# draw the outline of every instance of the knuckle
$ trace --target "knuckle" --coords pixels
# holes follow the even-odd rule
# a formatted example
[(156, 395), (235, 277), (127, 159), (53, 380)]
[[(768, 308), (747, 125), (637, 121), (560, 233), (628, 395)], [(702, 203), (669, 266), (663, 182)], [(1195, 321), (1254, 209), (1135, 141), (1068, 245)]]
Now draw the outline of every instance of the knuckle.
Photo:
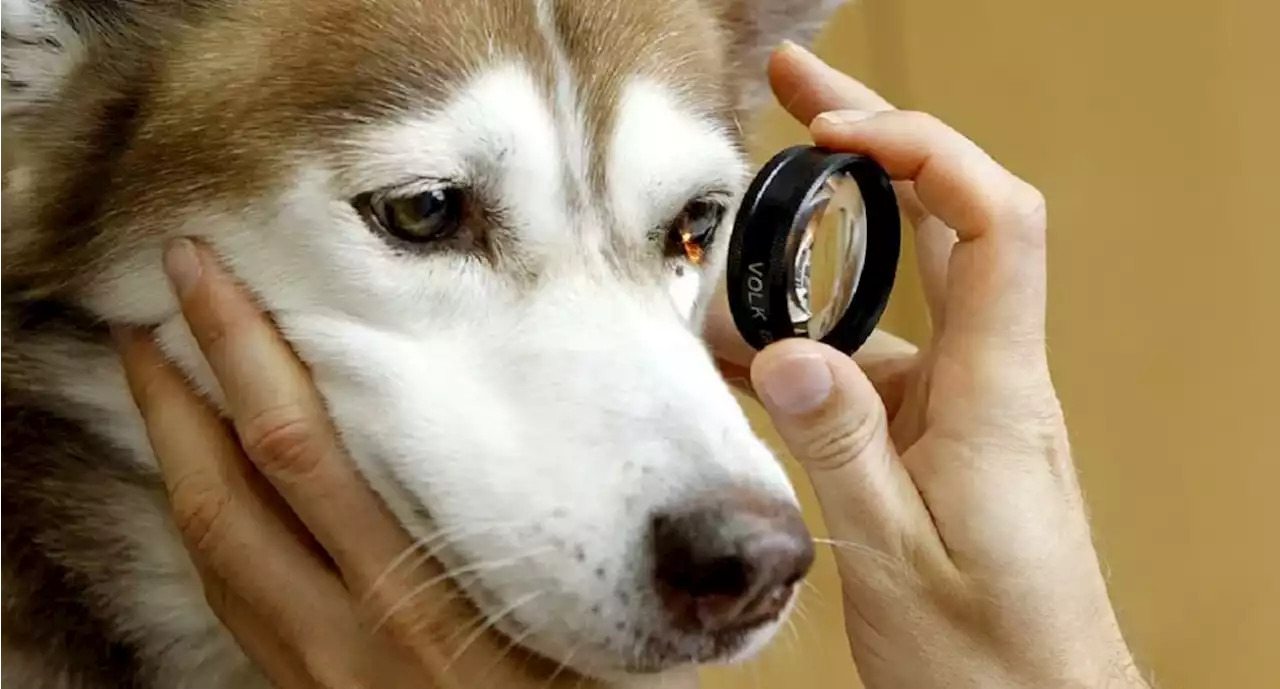
[(884, 424), (884, 410), (878, 403), (865, 412), (854, 415), (838, 414), (818, 425), (808, 439), (799, 450), (811, 467), (823, 470), (835, 470), (864, 455), (880, 442), (881, 428)]
[(1009, 210), (1010, 219), (1018, 229), (1020, 235), (1026, 239), (1037, 240), (1044, 237), (1047, 213), (1046, 198), (1040, 190), (1028, 183), (1018, 179), (1010, 195)]
[(457, 620), (450, 619), (431, 608), (440, 606), (412, 605), (398, 615), (396, 623), (397, 628), (412, 637), (415, 643), (423, 643), (436, 648), (445, 648), (456, 634)]
[(247, 453), (264, 472), (277, 475), (304, 475), (315, 469), (322, 456), (318, 440), (319, 435), (315, 426), (296, 405), (268, 408), (256, 414), (244, 424), (241, 432), (242, 442)]
[(220, 548), (225, 533), (231, 498), (217, 482), (209, 481), (197, 473), (178, 479), (169, 490), (174, 519), (178, 530), (197, 553), (208, 555)]
[(362, 613), (393, 637), (410, 647), (439, 649), (448, 652), (460, 641), (459, 624), (476, 621), (478, 612), (470, 607), (450, 579), (438, 582), (413, 586), (381, 586), (369, 591), (360, 607)]

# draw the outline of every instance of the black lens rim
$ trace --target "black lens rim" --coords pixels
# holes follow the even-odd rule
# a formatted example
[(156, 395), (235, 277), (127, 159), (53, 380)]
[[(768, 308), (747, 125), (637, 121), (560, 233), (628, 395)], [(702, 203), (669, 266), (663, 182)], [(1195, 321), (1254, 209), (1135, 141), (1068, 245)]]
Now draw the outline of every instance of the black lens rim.
[(820, 341), (850, 355), (858, 350), (873, 332), (886, 308), (896, 277), (901, 247), (901, 219), (891, 180), (883, 168), (870, 157), (800, 144), (781, 151), (766, 163), (750, 184), (736, 215), (728, 251), (727, 277), (729, 307), (737, 329), (749, 345), (759, 350), (778, 340), (798, 336), (788, 308), (791, 276), (787, 248), (789, 236), (806, 229), (797, 220), (805, 203), (819, 191), (830, 176), (842, 172), (852, 177), (860, 189), (867, 217), (866, 255), (858, 286), (846, 310)]

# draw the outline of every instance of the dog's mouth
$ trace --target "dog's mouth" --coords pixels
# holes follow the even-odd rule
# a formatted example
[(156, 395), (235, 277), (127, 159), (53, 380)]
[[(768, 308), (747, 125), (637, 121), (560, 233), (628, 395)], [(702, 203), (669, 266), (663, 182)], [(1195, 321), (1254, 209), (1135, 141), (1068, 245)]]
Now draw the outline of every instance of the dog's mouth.
[(758, 635), (781, 618), (774, 617), (749, 626), (706, 632), (696, 637), (683, 637), (679, 639), (652, 638), (639, 648), (635, 658), (626, 665), (626, 672), (633, 674), (655, 674), (665, 672), (681, 666), (717, 663), (729, 661), (739, 656), (749, 649), (757, 639)]
[[(720, 500), (682, 504), (678, 510), (654, 513), (641, 549), (631, 554), (629, 564), (607, 568), (595, 566), (581, 548), (555, 548), (516, 571), (509, 568), (476, 571), (475, 576), (449, 577), (483, 614), (494, 616), (488, 626), (518, 646), (556, 664), (599, 677), (658, 674), (693, 665), (735, 663), (752, 656), (770, 640), (779, 624), (789, 615), (813, 559), (811, 537), (792, 507), (767, 502), (763, 508), (745, 502), (741, 505)], [(477, 570), (455, 549), (442, 544), (434, 556), (456, 571)], [(432, 511), (418, 502), (412, 516), (435, 529)], [(522, 602), (538, 584), (550, 586), (531, 606)], [(592, 586), (580, 589), (568, 583), (585, 572)]]

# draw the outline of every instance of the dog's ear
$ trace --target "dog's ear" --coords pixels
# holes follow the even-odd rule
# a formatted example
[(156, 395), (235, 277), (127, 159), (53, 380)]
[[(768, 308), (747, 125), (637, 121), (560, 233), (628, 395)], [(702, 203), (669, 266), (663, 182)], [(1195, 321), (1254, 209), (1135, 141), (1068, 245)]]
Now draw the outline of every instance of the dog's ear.
[(165, 21), (180, 19), (187, 13), (213, 4), (219, 0), (2, 0), (0, 17), (3, 27), (3, 116), (33, 114), (47, 106), (56, 105), (79, 67), (90, 62), (98, 64), (132, 56), (144, 51), (143, 46)]
[(766, 71), (769, 54), (782, 42), (788, 40), (809, 48), (835, 12), (851, 0), (721, 0), (720, 5), (724, 23), (728, 30), (731, 43), (730, 51), (736, 72), (738, 109), (746, 114), (767, 103), (771, 97)]
[(21, 114), (54, 100), (76, 65), (83, 59), (84, 43), (57, 4), (46, 0), (3, 0), (0, 17), (3, 30), (2, 46), (3, 70), (3, 117)]

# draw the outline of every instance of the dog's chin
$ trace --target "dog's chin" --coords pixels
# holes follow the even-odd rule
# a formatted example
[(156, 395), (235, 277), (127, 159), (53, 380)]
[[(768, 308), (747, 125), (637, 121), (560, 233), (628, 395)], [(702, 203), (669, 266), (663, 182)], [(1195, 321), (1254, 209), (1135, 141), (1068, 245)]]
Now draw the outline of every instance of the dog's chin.
[[(700, 666), (733, 665), (750, 661), (763, 651), (775, 638), (791, 611), (795, 598), (794, 594), (791, 602), (780, 616), (751, 626), (699, 634), (667, 629), (646, 634), (644, 641), (627, 647), (591, 648), (591, 639), (563, 640), (539, 639), (517, 624), (497, 627), (510, 638), (519, 638), (520, 645), (556, 664), (562, 664), (580, 674), (607, 682), (624, 682), (630, 678), (659, 675), (687, 670)], [(570, 653), (555, 649), (572, 648)]]
[(682, 633), (667, 639), (654, 637), (639, 649), (634, 659), (626, 665), (626, 673), (633, 675), (646, 675), (662, 673), (693, 665), (734, 665), (750, 661), (762, 652), (776, 637), (780, 629), (791, 613), (799, 593), (793, 592), (788, 604), (778, 616), (752, 625), (699, 634)]
[(657, 639), (652, 640), (639, 650), (638, 658), (626, 664), (624, 672), (629, 675), (650, 675), (664, 673), (691, 666), (712, 665), (729, 665), (749, 661), (773, 640), (779, 627), (778, 620), (750, 628), (728, 630), (683, 638), (675, 642)]

